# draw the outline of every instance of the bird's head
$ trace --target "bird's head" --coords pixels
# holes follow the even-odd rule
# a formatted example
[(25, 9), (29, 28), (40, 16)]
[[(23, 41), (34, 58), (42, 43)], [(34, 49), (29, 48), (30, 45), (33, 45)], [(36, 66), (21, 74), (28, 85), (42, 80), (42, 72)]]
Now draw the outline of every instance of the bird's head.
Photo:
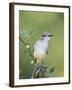
[(48, 40), (48, 42), (53, 35), (49, 32), (42, 32), (41, 35), (41, 39), (46, 40)]

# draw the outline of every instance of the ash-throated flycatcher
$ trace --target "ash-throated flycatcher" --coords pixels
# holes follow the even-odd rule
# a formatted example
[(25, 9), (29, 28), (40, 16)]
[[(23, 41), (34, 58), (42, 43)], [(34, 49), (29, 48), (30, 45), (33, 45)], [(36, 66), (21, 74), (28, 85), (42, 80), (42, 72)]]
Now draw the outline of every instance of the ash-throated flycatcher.
[(43, 62), (43, 60), (45, 56), (48, 52), (48, 45), (50, 38), (50, 37), (54, 36), (50, 33), (48, 32), (43, 32), (41, 35), (40, 39), (35, 43), (34, 48), (34, 59), (36, 64), (41, 65)]

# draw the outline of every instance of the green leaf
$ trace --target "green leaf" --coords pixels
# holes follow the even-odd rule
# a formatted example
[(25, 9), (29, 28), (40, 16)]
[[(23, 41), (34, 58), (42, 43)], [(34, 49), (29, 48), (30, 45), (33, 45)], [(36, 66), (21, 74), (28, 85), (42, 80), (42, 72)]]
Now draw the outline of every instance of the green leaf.
[(32, 31), (28, 31), (22, 30), (24, 31), (20, 31), (20, 34), (25, 37), (30, 37), (32, 35)]
[(49, 73), (53, 73), (55, 69), (54, 67), (52, 68), (51, 68)]

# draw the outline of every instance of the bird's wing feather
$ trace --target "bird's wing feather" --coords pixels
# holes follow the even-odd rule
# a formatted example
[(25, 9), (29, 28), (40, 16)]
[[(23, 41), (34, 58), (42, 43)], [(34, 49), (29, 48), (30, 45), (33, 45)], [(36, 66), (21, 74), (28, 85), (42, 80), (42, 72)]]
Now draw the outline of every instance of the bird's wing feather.
[(47, 49), (46, 54), (48, 54), (48, 50)]
[(48, 54), (48, 46), (46, 49), (46, 54)]

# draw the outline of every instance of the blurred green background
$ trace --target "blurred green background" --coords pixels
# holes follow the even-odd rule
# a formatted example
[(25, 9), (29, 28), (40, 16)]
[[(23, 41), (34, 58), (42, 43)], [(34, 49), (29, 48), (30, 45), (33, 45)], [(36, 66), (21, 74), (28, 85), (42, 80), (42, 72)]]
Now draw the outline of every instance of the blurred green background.
[[(47, 73), (46, 73), (48, 77), (63, 77), (64, 75), (64, 13), (48, 12), (27, 11), (20, 10), (19, 13), (19, 28), (20, 32), (32, 32), (31, 36), (28, 36), (24, 34), (23, 36), (23, 34), (19, 34), (25, 42), (30, 42), (30, 49), (33, 50), (33, 47), (36, 41), (40, 38), (41, 32), (46, 31), (50, 32), (54, 35), (53, 36), (50, 41), (49, 44), (48, 54), (45, 58), (44, 62), (45, 66), (49, 67), (47, 69)], [(26, 53), (24, 51), (26, 48), (20, 40), (19, 42), (19, 77), (20, 79), (24, 79), (31, 78), (33, 70), (34, 65), (32, 64), (31, 63), (32, 58)], [(49, 69), (51, 68), (54, 67), (55, 69), (53, 73), (49, 73)]]

